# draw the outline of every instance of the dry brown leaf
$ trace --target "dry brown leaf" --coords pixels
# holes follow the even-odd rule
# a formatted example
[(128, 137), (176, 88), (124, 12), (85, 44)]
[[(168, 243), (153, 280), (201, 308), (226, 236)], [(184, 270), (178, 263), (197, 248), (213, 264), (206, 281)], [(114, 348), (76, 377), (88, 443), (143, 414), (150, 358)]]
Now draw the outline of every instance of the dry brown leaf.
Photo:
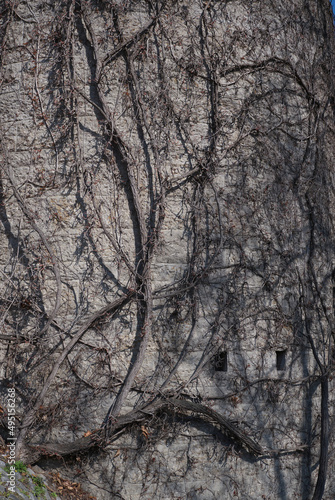
[(149, 436), (149, 433), (145, 427), (146, 426), (141, 426), (142, 433), (147, 440)]

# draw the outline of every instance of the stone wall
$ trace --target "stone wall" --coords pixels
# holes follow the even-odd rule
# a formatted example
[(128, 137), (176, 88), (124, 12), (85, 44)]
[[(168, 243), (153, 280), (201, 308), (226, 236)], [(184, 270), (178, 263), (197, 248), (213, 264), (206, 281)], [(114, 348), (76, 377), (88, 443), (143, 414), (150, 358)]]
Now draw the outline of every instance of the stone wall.
[[(1, 132), (1, 377), (5, 384), (16, 386), (18, 426), (24, 444), (69, 444), (101, 427), (110, 414), (115, 420), (157, 397), (178, 397), (213, 409), (262, 446), (264, 455), (256, 457), (205, 415), (168, 408), (109, 437), (100, 447), (65, 463), (41, 457), (44, 467), (60, 468), (98, 498), (280, 499), (311, 498), (318, 478), (321, 426), (327, 416), (321, 408), (321, 379), (333, 389), (334, 275), (334, 176), (334, 85), (330, 77), (334, 68), (334, 37), (329, 1), (167, 1), (35, 1), (7, 2), (2, 15), (0, 120)], [(334, 498), (333, 438), (329, 436), (330, 456), (324, 499)], [(51, 380), (49, 374), (74, 337), (78, 340), (69, 351)], [(333, 423), (333, 393), (326, 403)], [(107, 309), (118, 299), (121, 305)]]

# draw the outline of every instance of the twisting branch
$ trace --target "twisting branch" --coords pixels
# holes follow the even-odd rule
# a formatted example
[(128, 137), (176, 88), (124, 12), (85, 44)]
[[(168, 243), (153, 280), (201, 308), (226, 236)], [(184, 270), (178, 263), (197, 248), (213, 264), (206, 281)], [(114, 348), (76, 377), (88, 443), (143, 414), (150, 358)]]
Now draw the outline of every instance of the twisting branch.
[(152, 27), (156, 24), (159, 14), (158, 14), (149, 22), (138, 32), (129, 39), (124, 41), (120, 44), (110, 53), (105, 56), (97, 72), (97, 81), (99, 82), (102, 76), (107, 65), (111, 62), (117, 57), (121, 55), (123, 51), (132, 47), (135, 43), (139, 42), (143, 35), (147, 33), (150, 29)]
[(20, 453), (24, 447), (24, 441), (27, 433), (35, 418), (36, 414), (57, 374), (57, 373), (62, 363), (82, 336), (92, 325), (96, 320), (106, 315), (106, 314), (114, 312), (114, 314), (119, 311), (121, 307), (128, 303), (134, 295), (133, 291), (128, 294), (108, 304), (96, 312), (92, 314), (84, 324), (77, 332), (68, 343), (54, 364), (52, 370), (43, 386), (43, 387), (33, 404), (31, 408), (25, 415), (22, 421), (18, 438), (17, 437), (16, 446), (19, 453)]
[(225, 434), (227, 434), (235, 441), (257, 456), (270, 452), (263, 449), (258, 443), (241, 431), (229, 420), (214, 410), (203, 405), (186, 400), (168, 397), (166, 398), (159, 398), (115, 419), (110, 427), (108, 435), (108, 441), (105, 443), (103, 430), (94, 430), (89, 436), (81, 438), (72, 443), (64, 444), (48, 444), (40, 445), (32, 444), (30, 445), (39, 456), (43, 454), (55, 454), (60, 456), (64, 456), (85, 451), (94, 446), (105, 445), (112, 441), (114, 436), (124, 427), (143, 421), (163, 410), (168, 411), (177, 409), (184, 413), (191, 412), (213, 422), (219, 426)]
[(84, 23), (89, 34), (96, 61), (95, 74), (94, 80), (100, 102), (99, 107), (103, 110), (103, 114), (106, 120), (111, 133), (111, 143), (114, 154), (118, 159), (125, 171), (130, 188), (132, 201), (135, 211), (137, 224), (139, 229), (139, 235), (138, 248), (140, 249), (136, 268), (137, 282), (137, 288), (142, 298), (139, 305), (142, 318), (142, 324), (140, 336), (138, 344), (137, 352), (134, 356), (123, 385), (116, 398), (109, 412), (110, 416), (113, 418), (118, 415), (140, 369), (143, 363), (150, 336), (152, 325), (152, 310), (153, 306), (152, 291), (150, 271), (150, 253), (149, 251), (150, 243), (148, 239), (149, 234), (141, 204), (139, 192), (131, 164), (127, 153), (127, 149), (118, 132), (113, 121), (99, 78), (103, 67), (103, 63), (95, 33), (91, 24), (86, 5), (82, 1), (81, 6), (81, 12)]

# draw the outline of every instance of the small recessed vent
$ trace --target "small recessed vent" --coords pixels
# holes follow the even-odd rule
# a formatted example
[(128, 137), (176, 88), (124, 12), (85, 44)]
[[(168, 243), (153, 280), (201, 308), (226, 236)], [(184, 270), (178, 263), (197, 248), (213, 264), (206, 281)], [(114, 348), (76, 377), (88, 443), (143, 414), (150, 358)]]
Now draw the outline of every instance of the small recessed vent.
[(276, 367), (278, 371), (284, 371), (286, 367), (286, 350), (279, 350), (281, 351), (276, 351)]
[(335, 366), (335, 346), (333, 346), (331, 352), (331, 361), (330, 359), (332, 366)]
[(214, 360), (214, 367), (215, 371), (222, 372), (227, 372), (228, 370), (228, 358), (227, 351), (220, 351), (215, 355)]

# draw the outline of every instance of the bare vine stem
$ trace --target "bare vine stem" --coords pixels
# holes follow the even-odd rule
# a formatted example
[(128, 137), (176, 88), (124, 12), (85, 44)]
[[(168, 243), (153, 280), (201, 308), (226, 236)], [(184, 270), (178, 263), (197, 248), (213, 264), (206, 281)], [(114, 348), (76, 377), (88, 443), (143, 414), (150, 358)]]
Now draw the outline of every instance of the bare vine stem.
[(29, 429), (35, 418), (36, 413), (43, 401), (50, 387), (54, 380), (61, 365), (67, 356), (82, 336), (92, 325), (96, 320), (111, 312), (120, 310), (119, 309), (124, 305), (134, 296), (134, 292), (130, 292), (130, 293), (110, 303), (91, 315), (67, 344), (54, 364), (52, 369), (41, 391), (35, 400), (33, 405), (23, 418), (16, 444), (17, 449), (20, 450), (24, 445), (24, 440)]

